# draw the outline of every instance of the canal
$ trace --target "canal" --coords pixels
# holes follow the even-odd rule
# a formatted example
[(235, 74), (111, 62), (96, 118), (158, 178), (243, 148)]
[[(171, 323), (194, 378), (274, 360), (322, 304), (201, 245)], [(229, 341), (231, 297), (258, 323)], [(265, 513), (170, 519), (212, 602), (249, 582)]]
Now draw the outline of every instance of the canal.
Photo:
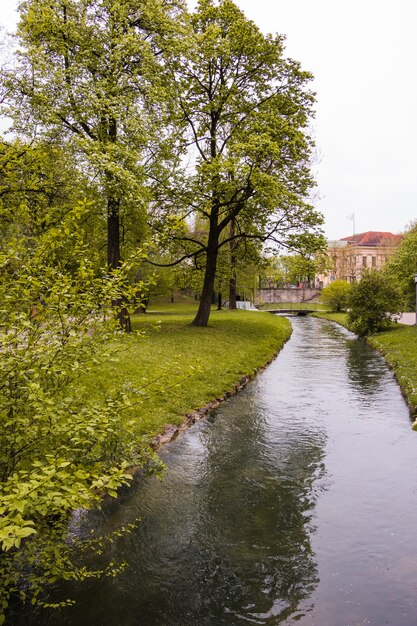
[[(127, 560), (129, 567), (117, 578), (86, 582), (76, 593), (77, 605), (57, 611), (31, 610), (13, 617), (13, 625), (146, 626), (290, 625), (309, 626), (417, 626), (417, 434), (411, 431), (409, 412), (393, 376), (381, 356), (344, 329), (326, 321), (310, 318), (293, 318), (293, 335), (276, 360), (239, 394), (165, 448), (161, 454), (169, 469), (163, 480), (147, 478), (102, 511), (88, 514), (79, 524), (80, 535), (91, 523), (105, 533), (140, 516), (142, 520), (136, 531), (118, 540), (113, 547), (115, 559)], [(51, 599), (63, 592), (57, 589)]]

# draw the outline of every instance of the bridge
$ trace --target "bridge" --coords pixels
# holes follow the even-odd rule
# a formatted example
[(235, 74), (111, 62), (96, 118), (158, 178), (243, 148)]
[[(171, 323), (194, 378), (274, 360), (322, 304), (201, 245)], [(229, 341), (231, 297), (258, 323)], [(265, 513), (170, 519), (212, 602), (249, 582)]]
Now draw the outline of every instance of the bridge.
[(306, 316), (310, 313), (314, 312), (314, 310), (312, 309), (300, 309), (295, 307), (293, 308), (286, 308), (272, 309), (268, 309), (267, 311), (274, 314), (290, 314), (298, 316)]
[[(260, 310), (269, 312), (275, 314), (280, 314), (300, 316), (306, 316), (310, 313), (322, 310), (318, 303), (312, 302), (286, 302), (284, 303), (270, 303), (266, 306), (269, 308), (260, 308)], [(235, 306), (239, 309), (250, 310), (255, 310), (258, 308), (251, 301), (237, 301)], [(227, 301), (223, 303), (223, 307), (228, 308), (229, 302)]]
[(300, 316), (306, 316), (310, 313), (317, 312), (323, 309), (318, 302), (287, 302), (285, 303), (275, 303), (267, 305), (268, 308), (262, 309), (271, 313), (276, 314), (280, 314)]

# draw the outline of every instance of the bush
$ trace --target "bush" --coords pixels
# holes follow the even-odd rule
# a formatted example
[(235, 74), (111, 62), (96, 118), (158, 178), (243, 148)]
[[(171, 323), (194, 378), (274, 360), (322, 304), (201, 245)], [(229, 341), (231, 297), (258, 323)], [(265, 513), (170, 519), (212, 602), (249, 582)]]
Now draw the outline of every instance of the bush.
[(116, 497), (119, 487), (130, 483), (132, 476), (127, 467), (144, 464), (153, 459), (153, 453), (142, 438), (135, 421), (120, 418), (138, 396), (127, 387), (91, 400), (82, 383), (84, 375), (105, 357), (109, 343), (121, 333), (110, 307), (113, 302), (130, 295), (127, 274), (129, 266), (109, 274), (96, 275), (80, 225), (87, 209), (82, 203), (67, 214), (60, 225), (48, 228), (39, 238), (12, 237), (7, 240), (7, 251), (0, 250), (0, 349), (2, 368), (0, 387), (0, 625), (4, 622), (10, 596), (17, 594), (21, 599), (36, 602), (45, 585), (59, 579), (81, 580), (87, 576), (113, 575), (113, 562), (98, 572), (77, 566), (76, 552), (79, 546), (67, 534), (67, 524), (73, 509), (97, 507), (105, 494)]
[(348, 318), (348, 323), (353, 332), (361, 336), (380, 331), (389, 326), (393, 315), (399, 314), (401, 306), (401, 299), (400, 292), (385, 273), (374, 270), (367, 270), (363, 274), (360, 282), (352, 284), (348, 302), (349, 309)]
[(345, 311), (347, 307), (349, 294), (350, 294), (351, 285), (345, 281), (341, 280), (335, 280), (321, 292), (320, 300), (324, 306), (328, 307), (331, 311), (336, 312)]

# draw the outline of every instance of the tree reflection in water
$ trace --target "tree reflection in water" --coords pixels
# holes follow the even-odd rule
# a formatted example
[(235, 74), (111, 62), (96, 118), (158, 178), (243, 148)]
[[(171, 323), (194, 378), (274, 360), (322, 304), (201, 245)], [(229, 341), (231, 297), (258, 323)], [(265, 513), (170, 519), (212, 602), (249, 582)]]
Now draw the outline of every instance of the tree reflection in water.
[(346, 342), (347, 352), (347, 367), (348, 375), (352, 385), (360, 394), (368, 396), (376, 394), (381, 391), (381, 384), (384, 379), (386, 371), (386, 365), (382, 357), (379, 360), (374, 352), (370, 350), (369, 346), (364, 339), (359, 339), (355, 338)]

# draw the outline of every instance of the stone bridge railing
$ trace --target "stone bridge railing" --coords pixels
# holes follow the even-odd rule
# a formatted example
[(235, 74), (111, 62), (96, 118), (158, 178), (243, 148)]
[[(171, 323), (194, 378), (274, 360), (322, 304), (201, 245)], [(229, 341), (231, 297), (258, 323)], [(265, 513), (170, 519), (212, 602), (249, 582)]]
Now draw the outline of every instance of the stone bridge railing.
[(257, 303), (278, 303), (285, 302), (289, 303), (308, 302), (317, 302), (321, 291), (320, 289), (308, 288), (265, 288), (257, 290)]

